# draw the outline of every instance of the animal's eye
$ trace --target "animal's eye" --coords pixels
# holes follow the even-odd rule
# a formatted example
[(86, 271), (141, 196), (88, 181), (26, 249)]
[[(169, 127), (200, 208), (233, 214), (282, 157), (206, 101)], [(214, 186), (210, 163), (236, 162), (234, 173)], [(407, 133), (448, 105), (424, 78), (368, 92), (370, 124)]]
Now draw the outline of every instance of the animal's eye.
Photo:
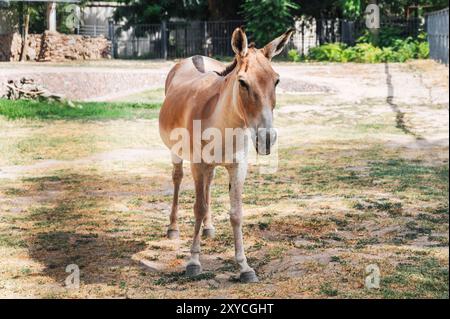
[(240, 86), (246, 89), (249, 89), (249, 85), (248, 84), (245, 80), (241, 79), (239, 79)]
[(280, 79), (277, 79), (275, 83), (275, 87), (276, 85), (277, 87), (280, 82)]

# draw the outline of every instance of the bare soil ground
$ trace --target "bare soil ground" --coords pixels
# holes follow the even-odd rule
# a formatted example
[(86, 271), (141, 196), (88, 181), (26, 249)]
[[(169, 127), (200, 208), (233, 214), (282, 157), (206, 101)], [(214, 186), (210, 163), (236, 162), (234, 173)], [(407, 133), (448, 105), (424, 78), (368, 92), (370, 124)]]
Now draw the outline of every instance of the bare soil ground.
[(86, 62), (82, 63), (78, 62), (72, 62), (56, 64), (48, 63), (0, 63), (0, 96), (2, 91), (2, 84), (9, 80), (18, 80), (24, 77), (33, 78), (36, 82), (45, 87), (53, 93), (63, 94), (67, 99), (81, 101), (105, 101), (115, 99), (148, 89), (163, 87), (165, 78), (174, 62), (146, 62), (106, 60), (104, 61)]
[[(249, 297), (254, 298), (448, 298), (449, 219), (448, 210), (449, 105), (448, 68), (429, 61), (419, 61), (407, 64), (373, 65), (343, 64), (278, 64), (274, 66), (282, 76), (275, 119), (280, 132), (278, 173), (261, 175), (255, 165), (251, 166), (245, 189), (245, 244), (250, 263), (256, 270), (261, 280), (257, 285), (244, 285), (237, 282), (232, 234), (228, 219), (227, 175), (223, 169), (218, 169), (213, 191), (213, 208), (217, 237), (202, 242), (202, 259), (204, 274), (194, 279), (187, 279), (183, 274), (193, 230), (193, 212), (194, 193), (188, 164), (181, 197), (181, 240), (169, 241), (165, 237), (172, 192), (170, 157), (158, 138), (157, 120), (115, 121), (62, 121), (0, 120), (0, 297), (91, 298), (179, 298)], [(372, 291), (364, 287), (367, 265), (377, 265), (381, 272), (381, 287)], [(68, 274), (64, 271), (69, 264), (79, 265), (81, 272), (80, 290), (67, 289), (64, 282)], [(132, 101), (158, 101), (164, 97), (160, 88), (123, 98)], [(159, 76), (168, 69), (167, 63), (148, 66)], [(142, 68), (140, 64), (127, 63), (105, 67)]]

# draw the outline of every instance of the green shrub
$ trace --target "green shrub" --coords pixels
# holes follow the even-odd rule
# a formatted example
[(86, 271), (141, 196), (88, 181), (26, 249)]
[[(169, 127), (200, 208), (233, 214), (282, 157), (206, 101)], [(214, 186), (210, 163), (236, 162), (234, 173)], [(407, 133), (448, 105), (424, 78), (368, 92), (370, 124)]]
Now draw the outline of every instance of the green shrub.
[(290, 61), (295, 62), (299, 62), (301, 61), (301, 57), (297, 50), (293, 49), (288, 52), (288, 57)]
[(430, 51), (426, 33), (422, 32), (415, 38), (406, 35), (403, 29), (396, 27), (387, 27), (382, 29), (379, 35), (378, 46), (373, 45), (374, 40), (371, 33), (367, 31), (358, 39), (355, 46), (349, 47), (343, 44), (337, 43), (327, 44), (311, 49), (308, 58), (317, 61), (340, 62), (378, 63), (383, 62), (405, 62), (412, 59), (425, 59), (429, 57)]
[(399, 54), (391, 47), (387, 47), (382, 49), (382, 61), (387, 62), (395, 62), (399, 61)]
[(418, 58), (421, 59), (428, 59), (430, 54), (430, 50), (429, 43), (427, 42), (420, 42), (418, 45)]
[(343, 51), (343, 58), (342, 62), (356, 62), (358, 59), (358, 52), (351, 47), (347, 48)]
[(412, 59), (425, 59), (429, 57), (430, 50), (425, 34), (421, 34), (416, 38), (409, 37), (403, 38), (393, 35), (397, 34), (394, 28), (390, 32), (391, 38), (384, 38), (379, 42), (390, 45), (382, 46), (375, 46), (370, 43), (370, 37), (365, 35), (358, 40), (356, 45), (352, 47), (347, 47), (346, 45), (338, 43), (327, 44), (311, 49), (308, 58), (316, 61), (339, 62), (377, 63), (386, 62), (405, 62)]
[(321, 46), (310, 49), (309, 56), (310, 59), (318, 61), (338, 62), (342, 62), (345, 56), (344, 51), (346, 47), (344, 44), (338, 43), (332, 43), (326, 44)]
[(373, 46), (372, 44), (364, 43), (360, 43), (355, 46), (356, 47), (351, 48), (355, 51), (356, 59), (354, 62), (369, 63), (377, 63), (382, 62), (383, 56), (383, 50), (378, 47)]

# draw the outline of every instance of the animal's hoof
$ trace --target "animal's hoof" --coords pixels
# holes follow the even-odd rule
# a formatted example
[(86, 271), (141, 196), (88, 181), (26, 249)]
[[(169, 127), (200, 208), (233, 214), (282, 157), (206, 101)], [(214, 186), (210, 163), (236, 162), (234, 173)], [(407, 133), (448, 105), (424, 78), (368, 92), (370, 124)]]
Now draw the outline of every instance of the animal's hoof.
[(167, 232), (167, 237), (171, 240), (179, 239), (179, 231), (177, 230), (170, 230), (170, 228)]
[(202, 271), (202, 269), (200, 265), (194, 264), (188, 264), (186, 268), (186, 276), (189, 277), (194, 277), (199, 275)]
[(213, 228), (208, 229), (204, 228), (202, 233), (203, 237), (208, 238), (214, 238), (215, 236), (215, 229)]
[(240, 281), (243, 283), (256, 283), (259, 281), (257, 275), (256, 277), (256, 273), (252, 270), (252, 271), (245, 272), (240, 274)]

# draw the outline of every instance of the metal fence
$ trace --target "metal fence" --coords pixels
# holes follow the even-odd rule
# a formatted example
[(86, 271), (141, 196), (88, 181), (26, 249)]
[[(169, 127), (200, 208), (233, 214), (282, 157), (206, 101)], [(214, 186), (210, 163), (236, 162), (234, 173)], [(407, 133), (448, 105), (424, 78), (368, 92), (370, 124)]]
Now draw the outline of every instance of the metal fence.
[(427, 15), (426, 23), (428, 36), (428, 40), (430, 45), (430, 57), (435, 60), (447, 64), (449, 63), (449, 8), (443, 10), (431, 13)]
[(108, 26), (98, 25), (82, 25), (77, 29), (76, 30), (77, 34), (84, 35), (95, 36), (101, 36), (101, 35), (105, 36), (109, 36), (109, 28)]
[[(113, 54), (115, 58), (169, 59), (186, 57), (198, 54), (209, 56), (232, 56), (231, 39), (232, 32), (236, 27), (244, 25), (244, 21), (190, 21), (164, 22), (160, 24), (135, 25), (128, 28), (118, 25), (111, 24), (107, 27), (84, 26), (80, 29), (79, 34), (92, 35), (107, 34), (113, 45)], [(342, 19), (303, 19), (295, 22), (296, 33), (284, 54), (291, 49), (295, 49), (302, 55), (307, 55), (311, 48), (327, 43), (341, 42), (353, 46), (357, 40), (366, 31), (364, 21), (350, 21)], [(419, 32), (422, 24), (420, 19), (409, 19), (393, 17), (385, 17), (381, 22), (381, 28), (395, 27), (404, 36), (416, 36)], [(248, 34), (250, 42), (253, 35)]]
[[(355, 45), (358, 39), (365, 34), (367, 29), (364, 20), (351, 21), (343, 19), (303, 19), (295, 23), (296, 32), (287, 49), (295, 49), (303, 56), (308, 54), (309, 49), (323, 44), (340, 42), (350, 46)], [(391, 28), (395, 28), (398, 35), (402, 37), (406, 37), (410, 36), (414, 37), (418, 35), (422, 28), (423, 24), (422, 20), (418, 18), (411, 18), (407, 19), (403, 17), (383, 17), (380, 24), (382, 31)]]
[(160, 24), (136, 25), (129, 28), (124, 28), (118, 24), (109, 29), (114, 31), (109, 36), (113, 43), (114, 57), (119, 58), (154, 58), (158, 59), (175, 58), (181, 58), (199, 54), (210, 56), (227, 56), (232, 55), (232, 51), (230, 41), (233, 30), (244, 23), (241, 21), (227, 21), (223, 22), (205, 21), (191, 21), (189, 22), (164, 22)]
[(135, 58), (158, 59), (164, 58), (164, 54), (162, 46), (163, 41), (162, 38), (162, 26), (158, 24), (150, 24), (146, 25), (137, 25), (128, 29), (124, 29), (121, 27), (116, 25), (110, 26), (110, 36), (113, 47), (113, 56), (116, 58)]
[[(390, 17), (386, 16), (381, 19), (380, 23), (380, 27), (382, 32), (388, 29), (396, 29), (398, 36), (405, 37), (416, 37), (423, 28), (423, 20), (419, 18)], [(340, 42), (344, 43), (348, 45), (354, 45), (358, 39), (358, 38), (362, 36), (367, 29), (364, 20), (351, 21), (345, 20), (341, 20), (340, 25), (339, 24), (340, 29), (338, 33), (340, 34)]]

